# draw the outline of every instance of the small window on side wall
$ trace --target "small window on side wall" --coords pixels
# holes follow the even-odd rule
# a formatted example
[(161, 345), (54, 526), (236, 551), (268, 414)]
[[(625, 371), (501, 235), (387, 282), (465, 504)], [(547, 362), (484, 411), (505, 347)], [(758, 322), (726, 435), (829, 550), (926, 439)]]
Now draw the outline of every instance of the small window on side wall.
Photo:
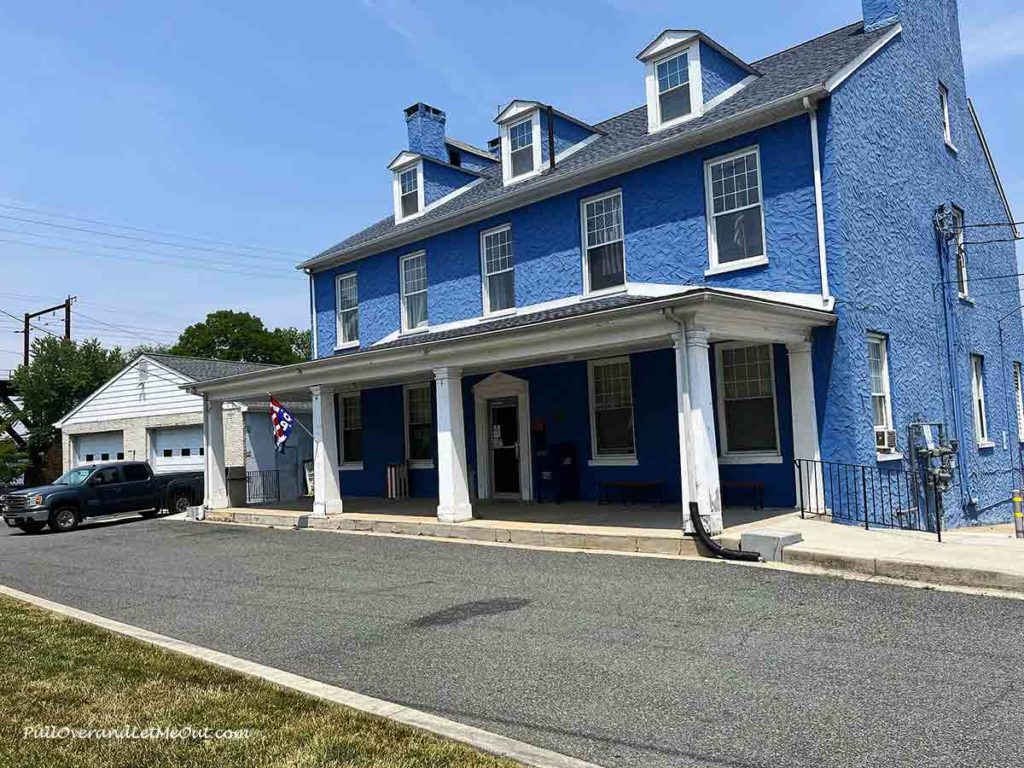
[(944, 84), (939, 83), (939, 98), (945, 143), (950, 147), (956, 149), (953, 140), (949, 101), (949, 90)]
[(960, 298), (966, 299), (969, 297), (968, 286), (967, 258), (964, 235), (964, 213), (961, 209), (953, 207), (952, 212), (952, 223), (954, 231), (953, 245), (955, 249), (955, 262), (957, 285)]
[(979, 354), (971, 354), (970, 359), (971, 363), (973, 412), (974, 424), (974, 436), (979, 447), (991, 447), (992, 443), (989, 437), (985, 391), (984, 372), (984, 357)]
[(876, 449), (880, 453), (893, 453), (896, 449), (889, 376), (887, 336), (877, 333), (869, 333), (867, 337), (867, 349), (870, 384), (869, 384)]
[(765, 231), (759, 150), (754, 148), (707, 161), (705, 168), (705, 178), (707, 201), (710, 266), (712, 271), (726, 271), (766, 263)]

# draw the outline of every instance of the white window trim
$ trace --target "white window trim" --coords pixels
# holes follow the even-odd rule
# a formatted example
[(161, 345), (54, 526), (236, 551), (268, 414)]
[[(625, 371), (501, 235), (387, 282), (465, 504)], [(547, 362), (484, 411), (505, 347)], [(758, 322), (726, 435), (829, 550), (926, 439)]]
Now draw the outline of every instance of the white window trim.
[[(704, 176), (707, 236), (708, 240), (709, 267), (705, 272), (706, 276), (722, 274), (769, 264), (766, 230), (765, 200), (763, 190), (763, 168), (759, 145), (753, 145), (727, 154), (707, 159), (704, 164)], [(759, 256), (726, 263), (719, 263), (718, 258), (716, 227), (713, 200), (712, 167), (717, 164), (751, 154), (755, 154), (758, 170), (758, 194), (761, 213), (761, 229), (763, 253)], [(732, 213), (754, 207), (749, 205), (743, 208), (738, 208), (725, 213)]]
[(1015, 399), (1017, 419), (1018, 442), (1024, 443), (1024, 367), (1020, 361), (1013, 362), (1014, 377)]
[(364, 465), (363, 461), (346, 461), (344, 453), (345, 451), (344, 434), (345, 430), (345, 418), (344, 399), (356, 397), (360, 398), (360, 409), (361, 407), (361, 391), (342, 392), (337, 393), (337, 403), (339, 427), (339, 451), (340, 463), (339, 467), (340, 471), (360, 471), (364, 469)]
[[(423, 159), (418, 159), (414, 162), (395, 169), (393, 173), (393, 193), (394, 215), (396, 224), (412, 220), (422, 216), (425, 212)], [(402, 174), (412, 169), (414, 166), (417, 174), (418, 196), (418, 213), (403, 217), (401, 203), (401, 187), (400, 178)]]
[[(871, 331), (866, 334), (866, 345), (870, 343), (879, 343), (881, 348), (882, 378), (883, 393), (886, 401), (885, 415), (886, 423), (884, 428), (889, 430), (894, 429), (893, 404), (892, 399), (888, 355), (888, 336), (883, 333)], [(871, 399), (874, 395), (870, 379), (870, 359), (868, 359), (868, 386), (869, 402), (871, 417), (873, 423), (873, 403)], [(877, 452), (877, 457), (879, 461), (889, 460), (903, 455), (897, 451), (890, 453)], [(873, 425), (873, 431), (878, 429)]]
[(409, 410), (409, 392), (414, 389), (425, 389), (431, 394), (431, 426), (436, 430), (435, 417), (433, 411), (432, 384), (428, 382), (423, 383), (407, 384), (403, 386), (403, 419), (405, 450), (405, 459), (410, 469), (434, 469), (434, 459), (410, 459), (410, 433)]
[(509, 240), (512, 251), (512, 267), (508, 270), (504, 270), (492, 274), (500, 274), (510, 270), (513, 274), (513, 291), (515, 282), (515, 255), (514, 248), (511, 243), (511, 224), (508, 223), (482, 231), (479, 238), (481, 273), (483, 317), (490, 318), (514, 314), (516, 313), (515, 301), (512, 307), (490, 311), (489, 296), (489, 277), (491, 273), (487, 273), (486, 250), (486, 241), (489, 236), (505, 231), (510, 233)]
[[(624, 199), (620, 187), (603, 193), (585, 198), (580, 201), (581, 253), (583, 296), (590, 297), (621, 293), (628, 291), (628, 277), (625, 240), (626, 229)], [(588, 204), (617, 196), (620, 198), (621, 221), (623, 252), (623, 284), (595, 291), (590, 290), (590, 280), (586, 208)]]
[[(674, 46), (664, 53), (650, 59), (646, 63), (645, 81), (646, 89), (649, 133), (668, 129), (704, 115), (705, 110), (703, 95), (702, 76), (700, 56), (700, 40), (699, 35), (682, 45)], [(661, 121), (661, 112), (658, 86), (657, 65), (684, 53), (687, 53), (691, 103), (691, 113), (665, 122)]]
[(940, 82), (938, 88), (942, 113), (944, 139), (946, 146), (955, 152), (959, 152), (953, 141), (950, 108), (949, 109), (950, 98), (949, 89), (944, 83)]
[(336, 304), (335, 308), (336, 320), (336, 330), (335, 349), (340, 350), (358, 347), (360, 343), (358, 337), (353, 340), (343, 340), (343, 330), (341, 302), (341, 285), (344, 279), (351, 278), (356, 278), (357, 301), (357, 305), (355, 310), (358, 318), (359, 309), (358, 300), (358, 274), (354, 271), (336, 275), (335, 282)]
[[(717, 404), (720, 429), (720, 452), (719, 463), (724, 464), (781, 464), (783, 460), (781, 452), (781, 446), (774, 355), (774, 346), (769, 343), (729, 342), (715, 344), (716, 386)], [(728, 437), (726, 409), (723, 352), (727, 350), (765, 346), (769, 349), (772, 401), (775, 429), (776, 450), (741, 451), (728, 448)]]
[[(429, 308), (428, 306), (427, 319), (424, 325), (413, 328), (409, 328), (407, 324), (405, 277), (404, 263), (408, 260), (422, 256), (426, 262), (426, 250), (421, 250), (402, 256), (399, 260), (400, 302), (400, 328), (402, 334), (407, 334), (422, 333), (428, 330), (429, 326)], [(427, 287), (424, 291), (428, 296), (429, 302), (429, 273)]]
[[(968, 272), (964, 233), (965, 213), (960, 207), (952, 206), (954, 223), (958, 223), (954, 238), (954, 244), (956, 251), (954, 255), (954, 266), (956, 270), (956, 275), (959, 299), (970, 301)], [(963, 285), (963, 290), (959, 290), (961, 281)]]
[[(588, 360), (588, 388), (591, 455), (588, 466), (638, 466), (638, 460), (636, 452), (635, 418), (635, 403), (631, 360), (629, 356)], [(629, 366), (631, 405), (633, 416), (633, 432), (632, 436), (633, 450), (632, 454), (598, 454), (596, 422), (596, 406), (594, 368), (605, 365), (625, 363)]]
[(982, 449), (995, 447), (995, 443), (991, 440), (987, 420), (987, 406), (985, 398), (984, 367), (984, 356), (973, 352), (970, 356), (971, 365), (972, 409), (974, 424), (974, 434), (977, 446)]
[[(525, 180), (539, 175), (543, 171), (541, 156), (542, 155), (540, 108), (535, 108), (527, 112), (518, 114), (515, 118), (501, 124), (501, 154), (503, 178), (503, 183), (507, 185)], [(510, 129), (528, 120), (532, 120), (532, 140), (534, 168), (530, 172), (516, 176), (512, 176)]]

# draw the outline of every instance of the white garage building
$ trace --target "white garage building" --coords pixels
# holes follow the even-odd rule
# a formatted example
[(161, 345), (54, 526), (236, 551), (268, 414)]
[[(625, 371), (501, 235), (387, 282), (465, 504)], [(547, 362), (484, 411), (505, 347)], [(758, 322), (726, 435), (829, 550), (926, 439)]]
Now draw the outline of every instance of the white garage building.
[[(150, 461), (155, 473), (204, 470), (203, 398), (186, 392), (181, 387), (199, 381), (263, 369), (272, 366), (147, 353), (138, 357), (54, 425), (62, 431), (64, 471), (82, 464), (126, 459)], [(223, 411), (227, 467), (245, 467), (249, 501), (289, 500), (305, 493), (303, 463), (312, 459), (312, 441), (303, 429), (294, 429), (283, 454), (273, 450), (268, 401), (227, 403)], [(288, 403), (297, 420), (310, 427), (309, 403)]]

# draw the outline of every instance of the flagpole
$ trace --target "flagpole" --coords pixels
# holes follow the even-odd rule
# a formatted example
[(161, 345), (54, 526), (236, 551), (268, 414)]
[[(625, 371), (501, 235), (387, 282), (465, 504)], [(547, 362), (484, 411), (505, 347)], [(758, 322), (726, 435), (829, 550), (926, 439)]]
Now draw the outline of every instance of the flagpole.
[[(297, 418), (293, 419), (293, 424), (297, 424), (312, 438), (310, 439), (315, 439), (313, 433)], [(273, 399), (272, 393), (268, 392), (267, 396)]]

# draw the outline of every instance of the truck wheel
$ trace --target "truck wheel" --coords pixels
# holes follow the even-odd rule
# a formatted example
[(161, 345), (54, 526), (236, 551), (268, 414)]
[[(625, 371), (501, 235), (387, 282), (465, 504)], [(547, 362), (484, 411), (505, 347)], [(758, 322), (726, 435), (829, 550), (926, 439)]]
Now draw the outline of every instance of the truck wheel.
[(181, 492), (177, 492), (171, 496), (171, 499), (169, 505), (169, 509), (172, 514), (185, 514), (191, 505), (191, 500), (188, 494)]
[(55, 510), (51, 513), (49, 520), (49, 526), (53, 532), (66, 532), (75, 529), (79, 523), (79, 516), (77, 510), (72, 507), (63, 507)]
[(38, 521), (26, 521), (18, 526), (21, 530), (28, 534), (36, 534), (42, 531), (45, 525), (45, 523)]

